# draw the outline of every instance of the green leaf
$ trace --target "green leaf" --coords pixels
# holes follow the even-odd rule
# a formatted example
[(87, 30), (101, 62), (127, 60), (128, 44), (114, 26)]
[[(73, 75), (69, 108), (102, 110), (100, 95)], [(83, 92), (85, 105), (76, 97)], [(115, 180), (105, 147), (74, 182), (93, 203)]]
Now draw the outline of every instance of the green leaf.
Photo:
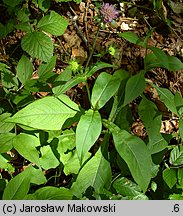
[(183, 169), (182, 168), (178, 168), (178, 181), (179, 185), (183, 188)]
[(91, 69), (91, 71), (90, 69), (86, 75), (87, 78), (91, 77), (95, 72), (104, 68), (115, 67), (113, 65), (103, 62), (97, 62), (96, 65), (94, 65)]
[[(76, 143), (76, 136), (74, 131), (72, 130), (67, 130), (63, 131), (63, 134), (58, 137), (59, 141), (56, 149), (60, 156), (60, 160), (63, 164), (64, 166), (64, 170), (65, 175), (68, 175), (73, 173), (76, 174), (78, 173), (81, 166), (78, 157), (76, 149), (75, 151)], [(89, 158), (91, 154), (89, 153), (84, 157), (84, 161)]]
[(9, 113), (4, 113), (0, 115), (0, 133), (7, 133), (12, 130), (15, 125), (13, 124), (15, 123), (7, 123), (6, 120), (12, 115)]
[(153, 181), (152, 180), (151, 187), (151, 188), (154, 193), (157, 189), (157, 183)]
[(127, 131), (130, 131), (131, 130), (131, 126), (133, 122), (132, 111), (130, 107), (128, 106), (124, 106), (126, 107), (122, 107), (122, 108), (118, 113), (115, 119), (115, 122), (114, 122), (118, 127)]
[(82, 82), (85, 82), (86, 81), (86, 77), (77, 76), (77, 77), (72, 78), (63, 85), (53, 88), (53, 93), (54, 91), (55, 96), (59, 96), (59, 95), (64, 93), (76, 85)]
[(179, 132), (181, 140), (183, 141), (183, 118), (181, 118), (183, 117), (179, 118)]
[(122, 37), (132, 43), (135, 44), (141, 45), (143, 42), (143, 41), (138, 35), (133, 32), (125, 32), (117, 34), (121, 37)]
[(34, 101), (35, 99), (34, 94), (31, 94), (31, 92), (25, 89), (22, 90), (22, 91), (13, 98), (13, 103), (16, 104), (17, 108), (20, 109), (22, 107), (24, 107), (28, 104)]
[(109, 74), (104, 72), (99, 75), (94, 85), (92, 92), (91, 101), (92, 105), (95, 109), (99, 109), (104, 106), (109, 99), (116, 93), (119, 87), (121, 79), (121, 71), (117, 71), (112, 75)]
[[(78, 174), (79, 171), (81, 167), (80, 161), (79, 161), (77, 152), (75, 149), (72, 154), (69, 154), (70, 157), (67, 160), (64, 165), (64, 170), (63, 170), (65, 174), (65, 175), (74, 174)], [(91, 153), (87, 152), (84, 157), (83, 160), (83, 164), (91, 155)]]
[(45, 62), (51, 61), (50, 60), (53, 55), (53, 45), (50, 37), (45, 34), (41, 32), (31, 32), (33, 33), (29, 33), (24, 36), (21, 41), (21, 45), (22, 49), (28, 53), (31, 57), (40, 59), (41, 60)]
[(38, 169), (34, 168), (33, 166), (29, 166), (30, 171), (31, 173), (31, 177), (30, 182), (37, 185), (45, 184), (47, 181), (46, 177), (45, 177), (43, 172), (40, 168)]
[(44, 12), (45, 12), (50, 8), (51, 2), (50, 0), (33, 0), (32, 3), (34, 3), (36, 7), (38, 7)]
[(64, 71), (60, 74), (58, 75), (53, 84), (52, 90), (55, 96), (56, 95), (60, 95), (62, 93), (62, 89), (63, 87), (67, 82), (68, 81), (72, 78), (72, 72), (70, 68), (71, 67), (66, 67)]
[(134, 197), (133, 198), (132, 200), (149, 200), (149, 198), (145, 195), (142, 193)]
[(18, 88), (18, 81), (15, 75), (9, 70), (11, 68), (6, 65), (2, 63), (0, 63), (0, 67), (1, 75), (2, 85), (4, 89), (5, 91), (5, 89), (12, 90), (17, 90)]
[(38, 29), (49, 33), (56, 36), (62, 35), (65, 31), (68, 25), (68, 21), (63, 17), (59, 15), (59, 14), (54, 11), (51, 11), (50, 15), (47, 15), (42, 18), (38, 23), (37, 28), (38, 26)]
[(177, 146), (175, 147), (174, 147), (170, 154), (170, 156), (169, 160), (172, 165), (177, 166), (182, 165), (183, 163), (183, 148), (180, 147), (180, 150), (178, 146)]
[(3, 25), (0, 21), (0, 39), (5, 38), (8, 34), (14, 30), (16, 22), (15, 24), (15, 20), (9, 19), (9, 20), (6, 25)]
[(22, 0), (12, 0), (14, 1), (10, 0), (3, 0), (3, 2), (7, 5), (11, 7), (14, 7), (18, 5), (21, 1)]
[(170, 92), (171, 91), (165, 88), (157, 87), (156, 85), (152, 85), (157, 91), (159, 95), (160, 99), (170, 111), (178, 115), (174, 100), (174, 95)]
[(138, 137), (132, 135), (126, 131), (119, 128), (114, 124), (107, 121), (105, 122), (108, 124), (108, 128), (112, 133), (115, 145), (115, 147), (117, 151), (121, 157), (127, 164), (134, 179), (138, 184), (143, 191), (145, 193), (150, 182), (152, 175), (152, 161), (151, 156), (148, 149), (147, 148), (146, 144)]
[(142, 94), (145, 88), (146, 84), (144, 76), (145, 71), (141, 71), (141, 72), (129, 78), (126, 84), (125, 91), (125, 96), (123, 106), (124, 106), (133, 101), (134, 99)]
[(166, 168), (163, 172), (163, 178), (166, 183), (169, 187), (171, 190), (173, 187), (176, 183), (177, 182), (176, 171), (175, 169), (170, 169)]
[(9, 160), (7, 160), (4, 156), (0, 155), (0, 168), (5, 170), (6, 171), (10, 172), (8, 173), (13, 173), (15, 170), (15, 168), (11, 165)]
[(53, 56), (48, 63), (44, 64), (43, 63), (39, 66), (38, 70), (38, 74), (39, 78), (41, 81), (45, 81), (49, 78), (55, 74), (52, 72), (56, 64), (56, 58), (57, 57)]
[(161, 151), (167, 147), (168, 145), (167, 141), (166, 141), (160, 133), (160, 131), (162, 120), (162, 116), (159, 112), (155, 104), (147, 99), (143, 96), (142, 95), (142, 99), (139, 105), (138, 110), (138, 111), (140, 118), (143, 122), (147, 132), (149, 140), (147, 146), (149, 149), (151, 154), (157, 153)]
[(181, 194), (171, 194), (169, 197), (170, 200), (183, 200), (183, 193)]
[(97, 152), (84, 166), (79, 173), (77, 177), (76, 182), (74, 182), (71, 188), (73, 192), (73, 193), (76, 197), (80, 198), (82, 197), (82, 193), (84, 193), (88, 187), (92, 187), (94, 188), (96, 193), (98, 193), (102, 192), (103, 188), (104, 188), (108, 189), (110, 185), (111, 181), (111, 176), (112, 176), (109, 162), (105, 159), (101, 150), (101, 147)]
[[(76, 141), (75, 132), (71, 129), (69, 130), (67, 130), (63, 131), (62, 135), (61, 135), (58, 137), (57, 138), (59, 141), (57, 146), (57, 150), (60, 155), (60, 160), (64, 165), (68, 159), (68, 156), (69, 158), (71, 153), (72, 155), (72, 150), (74, 149), (76, 145)], [(68, 152), (67, 154), (65, 153)]]
[(22, 156), (26, 159), (33, 163), (34, 163), (38, 166), (40, 166), (39, 153), (36, 147), (41, 145), (40, 144), (39, 138), (38, 138), (35, 136), (27, 134), (21, 133), (15, 137), (13, 141), (13, 146), (21, 156)]
[(170, 71), (174, 71), (181, 70), (183, 68), (183, 64), (177, 57), (173, 56), (166, 55), (163, 51), (157, 48), (149, 48), (155, 52), (147, 55), (146, 55), (144, 60), (145, 70), (147, 71), (153, 68), (160, 67), (162, 67), (168, 69)]
[(98, 138), (100, 134), (102, 129), (102, 125), (100, 113), (98, 111), (94, 111), (90, 109), (82, 116), (77, 126), (76, 131), (76, 147), (79, 159), (81, 161), (81, 165), (82, 164), (84, 156), (93, 145), (94, 145)]
[(43, 187), (37, 190), (36, 191), (34, 194), (36, 198), (36, 200), (71, 200), (73, 196), (72, 191), (68, 189), (63, 187), (59, 188), (58, 188), (51, 186), (45, 186), (47, 187)]
[(150, 49), (151, 49), (157, 58), (160, 63), (167, 69), (169, 70), (169, 62), (168, 55), (164, 54), (166, 53), (160, 49), (155, 47), (151, 47)]
[[(163, 67), (169, 70), (170, 71), (174, 71), (181, 70), (183, 68), (183, 64), (178, 58), (174, 56), (170, 56), (168, 55), (163, 51), (158, 48), (154, 47), (149, 47), (149, 49), (151, 49), (156, 57), (153, 62), (154, 62), (154, 66), (159, 67), (157, 66), (162, 67)], [(152, 68), (153, 64), (152, 66), (152, 62), (151, 60), (150, 65), (148, 65), (148, 69), (150, 69), (149, 66)], [(148, 59), (148, 62), (146, 58), (145, 63), (146, 61), (146, 70), (147, 68), (147, 64), (149, 61)], [(149, 55), (152, 56), (152, 54)]]
[(29, 58), (24, 55), (22, 55), (21, 59), (19, 61), (16, 69), (18, 78), (19, 79), (21, 83), (25, 84), (27, 80), (28, 81), (32, 76), (33, 72), (33, 65), (30, 61)]
[(8, 119), (8, 122), (12, 122), (20, 124), (31, 127), (36, 129), (49, 130), (60, 130), (65, 121), (69, 118), (73, 117), (76, 113), (78, 110), (78, 106), (73, 102), (65, 95), (61, 95), (57, 98), (52, 96), (48, 96), (41, 99), (35, 101), (16, 113), (11, 119)]
[(150, 71), (148, 70), (159, 67), (163, 67), (163, 64), (159, 61), (157, 57), (154, 53), (149, 53), (151, 54), (147, 54), (144, 59), (144, 67), (146, 71)]
[(7, 133), (3, 134), (0, 134), (0, 153), (5, 153), (12, 149), (13, 145), (13, 140), (16, 136), (15, 134), (11, 133)]
[(50, 146), (44, 146), (40, 148), (41, 155), (42, 155), (40, 159), (40, 162), (43, 169), (47, 170), (52, 168), (56, 168), (59, 164), (59, 162), (57, 158), (55, 156)]
[(26, 169), (26, 170), (22, 172), (9, 181), (4, 191), (2, 199), (5, 200), (20, 200), (24, 199), (25, 196), (28, 192), (30, 187), (30, 174), (26, 171), (29, 169)]
[(26, 31), (24, 32), (31, 33), (33, 31), (32, 26), (30, 26), (27, 22), (25, 23), (18, 24), (14, 26), (17, 30)]
[(30, 165), (29, 167), (9, 181), (9, 182), (6, 187), (3, 194), (3, 199), (6, 200), (20, 200), (24, 199), (24, 198), (28, 192), (30, 187), (30, 183), (33, 183), (38, 185), (46, 182), (46, 179), (40, 169), (36, 169), (34, 168)]
[(174, 102), (178, 113), (180, 117), (183, 113), (183, 99), (181, 94), (177, 91), (175, 94), (174, 98)]
[(172, 71), (177, 71), (183, 69), (183, 64), (177, 57), (173, 56), (168, 56), (169, 70)]
[[(28, 25), (30, 29), (32, 27), (27, 23), (31, 20), (29, 20), (30, 13), (27, 8), (23, 8), (23, 7), (18, 11), (17, 15), (17, 19), (21, 22), (20, 26), (22, 24), (26, 26), (26, 24), (28, 28)], [(17, 25), (16, 26), (17, 28)]]
[(124, 177), (122, 177), (117, 179), (113, 182), (113, 186), (117, 192), (118, 193), (124, 196), (127, 196), (134, 197), (140, 194), (141, 194), (141, 190), (139, 186), (130, 180)]
[(36, 200), (36, 196), (33, 194), (27, 194), (24, 198), (24, 200)]

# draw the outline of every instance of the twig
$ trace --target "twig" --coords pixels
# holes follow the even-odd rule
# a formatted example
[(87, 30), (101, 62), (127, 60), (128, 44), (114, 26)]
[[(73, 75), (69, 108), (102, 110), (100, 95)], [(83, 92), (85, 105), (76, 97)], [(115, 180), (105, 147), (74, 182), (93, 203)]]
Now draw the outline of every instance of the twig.
[(6, 51), (2, 40), (0, 40), (1, 44), (1, 48), (3, 52), (4, 55), (6, 55)]
[(76, 30), (78, 34), (81, 38), (85, 45), (85, 47), (89, 52), (88, 43), (88, 42), (86, 38), (83, 34), (81, 30), (79, 28), (77, 24), (77, 19), (78, 17), (76, 13), (72, 7), (71, 6), (69, 2), (68, 4), (70, 9), (74, 16), (75, 17), (70, 16), (71, 20), (72, 20), (74, 27)]
[(87, 40), (88, 42), (88, 32), (87, 19), (88, 7), (89, 3), (87, 0), (87, 2), (84, 13), (84, 17), (85, 31)]
[(61, 40), (58, 38), (56, 39), (58, 40), (60, 45), (66, 54), (66, 55), (70, 56), (70, 55), (67, 51), (63, 45)]

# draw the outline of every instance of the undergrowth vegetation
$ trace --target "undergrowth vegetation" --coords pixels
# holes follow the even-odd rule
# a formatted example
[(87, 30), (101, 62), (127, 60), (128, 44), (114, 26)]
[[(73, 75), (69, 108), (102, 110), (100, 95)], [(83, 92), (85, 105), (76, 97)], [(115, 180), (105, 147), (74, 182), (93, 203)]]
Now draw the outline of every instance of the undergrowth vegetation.
[[(114, 58), (117, 49), (113, 43), (106, 52), (95, 55), (94, 51), (97, 44), (97, 38), (101, 29), (105, 30), (107, 25), (112, 25), (115, 29), (115, 21), (120, 15), (118, 6), (98, 1), (94, 1), (99, 14), (95, 18), (97, 29), (92, 45), (88, 50), (89, 54), (86, 61), (82, 63), (71, 57), (60, 74), (55, 71), (58, 56), (55, 50), (59, 45), (55, 42), (55, 38), (64, 34), (69, 24), (66, 17), (53, 9), (53, 5), (79, 4), (83, 1), (43, 0), (22, 1), (18, 0), (3, 0), (2, 6), (5, 14), (6, 22), (0, 24), (0, 37), (1, 41), (17, 31), (21, 32), (20, 42), (13, 52), (14, 55), (7, 59), (0, 59), (0, 73), (1, 79), (0, 102), (0, 197), (5, 200), (26, 199), (112, 199), (136, 200), (161, 199), (183, 199), (183, 148), (182, 144), (183, 136), (183, 99), (180, 91), (172, 92), (168, 89), (157, 85), (145, 74), (156, 68), (162, 68), (170, 74), (183, 69), (183, 64), (179, 58), (169, 55), (164, 51), (157, 47), (149, 45), (148, 40), (157, 28), (150, 28), (142, 37), (132, 31), (126, 31), (117, 33), (126, 43), (145, 48), (146, 55), (143, 59), (143, 69), (132, 74), (123, 68), (119, 68), (107, 61), (101, 61), (102, 57), (106, 55)], [(154, 90), (169, 114), (177, 119), (178, 123), (177, 132), (167, 134), (160, 131), (164, 114), (157, 106), (145, 90), (147, 87)], [(146, 134), (143, 138), (132, 133), (131, 127), (134, 117), (132, 107), (134, 100), (137, 105), (136, 112), (143, 124)], [(85, 89), (85, 103), (71, 97), (67, 92), (72, 91), (79, 85)], [(152, 10), (158, 13), (163, 5), (162, 1), (153, 0), (151, 4)], [(165, 17), (160, 17), (171, 30), (171, 22)], [(38, 97), (37, 92), (46, 93)], [(31, 7), (35, 8), (33, 13)]]

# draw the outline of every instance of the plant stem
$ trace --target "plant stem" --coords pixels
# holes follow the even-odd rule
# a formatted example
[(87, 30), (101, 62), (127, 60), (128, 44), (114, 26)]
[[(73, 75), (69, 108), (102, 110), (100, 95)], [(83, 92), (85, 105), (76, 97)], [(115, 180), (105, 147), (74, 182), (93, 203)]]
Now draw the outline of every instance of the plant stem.
[[(87, 68), (90, 62), (95, 48), (97, 39), (99, 34), (100, 29), (100, 25), (99, 24), (97, 31), (93, 44), (92, 49), (89, 56), (87, 61), (85, 69), (86, 68)], [(90, 91), (87, 81), (86, 82), (86, 88), (88, 96), (88, 98), (91, 106), (91, 98)]]
[(91, 106), (91, 98), (89, 86), (87, 82), (87, 79), (86, 82), (86, 88), (88, 96), (88, 100), (89, 100)]
[(90, 53), (89, 57), (86, 64), (86, 68), (87, 68), (89, 64), (93, 54), (96, 44), (97, 39), (99, 34), (100, 29), (100, 25), (99, 24), (97, 31), (93, 44), (92, 49)]

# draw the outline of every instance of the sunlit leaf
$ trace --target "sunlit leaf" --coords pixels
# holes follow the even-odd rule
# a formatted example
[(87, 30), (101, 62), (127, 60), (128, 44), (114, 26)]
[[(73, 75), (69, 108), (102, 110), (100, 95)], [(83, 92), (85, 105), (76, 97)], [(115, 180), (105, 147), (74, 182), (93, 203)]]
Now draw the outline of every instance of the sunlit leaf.
[(17, 151), (20, 155), (21, 155), (26, 159), (33, 163), (34, 163), (39, 166), (40, 165), (39, 154), (38, 150), (35, 148), (40, 145), (40, 143), (39, 138), (38, 138), (35, 136), (23, 133), (21, 133), (15, 137), (13, 141), (13, 146)]
[(146, 191), (151, 179), (152, 175), (152, 161), (150, 153), (146, 145), (140, 138), (133, 135), (132, 135), (126, 131), (119, 128), (114, 124), (109, 122), (105, 123), (109, 125), (108, 126), (109, 129), (112, 133), (116, 149), (119, 154), (124, 160), (127, 164), (132, 175), (134, 179), (138, 184), (143, 191), (144, 192)]
[(29, 33), (24, 36), (21, 41), (21, 45), (22, 49), (28, 53), (31, 57), (40, 59), (41, 60), (45, 62), (48, 62), (51, 58), (53, 55), (53, 45), (51, 40), (50, 37), (45, 34), (41, 32), (31, 32), (33, 33)]
[(170, 111), (176, 114), (178, 114), (177, 111), (174, 100), (174, 96), (171, 92), (171, 91), (165, 88), (158, 87), (155, 85), (152, 86), (157, 90), (157, 91), (160, 97), (160, 99)]
[(50, 14), (45, 16), (39, 21), (37, 26), (39, 30), (43, 30), (43, 31), (47, 32), (56, 36), (62, 35), (65, 31), (68, 25), (68, 21), (63, 17), (59, 15), (59, 14), (52, 10)]
[(98, 138), (100, 134), (102, 129), (102, 125), (100, 113), (98, 111), (94, 111), (90, 109), (82, 116), (77, 126), (76, 133), (76, 147), (79, 159), (82, 162), (85, 155), (92, 146), (94, 145)]
[(4, 155), (3, 157), (0, 153), (0, 168), (5, 170), (6, 171), (10, 172), (8, 173), (13, 173), (15, 170), (14, 166), (9, 163), (11, 162), (7, 159), (6, 158)]
[(49, 78), (54, 75), (53, 70), (56, 64), (56, 58), (54, 55), (49, 62), (45, 64), (42, 63), (39, 67), (38, 70), (37, 74), (38, 72), (39, 79), (44, 81), (48, 79)]
[(125, 89), (125, 95), (124, 102), (123, 106), (124, 106), (133, 101), (134, 99), (142, 94), (145, 88), (146, 84), (144, 76), (145, 71), (141, 71), (141, 72), (129, 78), (129, 80), (127, 82)]
[(155, 47), (151, 47), (150, 49), (151, 49), (157, 58), (160, 63), (161, 61), (161, 63), (165, 68), (169, 69), (169, 65), (168, 56), (169, 55), (165, 54), (165, 52), (160, 49)]
[(117, 34), (121, 37), (122, 37), (130, 42), (134, 44), (139, 44), (140, 46), (143, 42), (143, 41), (138, 35), (133, 32), (125, 32)]
[(155, 104), (147, 99), (143, 96), (138, 108), (138, 112), (140, 117), (143, 122), (147, 132), (149, 141), (147, 145), (152, 155), (153, 154), (159, 152), (166, 148), (168, 145), (167, 141), (166, 141), (160, 133), (160, 130), (162, 122), (162, 116), (159, 112)]
[(109, 99), (116, 93), (119, 87), (121, 79), (121, 71), (117, 71), (112, 75), (104, 72), (99, 75), (94, 85), (92, 92), (91, 101), (92, 105), (95, 109), (99, 109), (104, 106)]
[[(70, 79), (64, 84), (54, 88), (53, 87), (53, 91), (56, 96), (60, 96), (59, 95), (64, 93), (73, 87), (82, 82), (86, 81), (86, 78), (81, 76), (78, 76), (74, 77)], [(62, 80), (63, 82), (66, 80)]]
[(73, 196), (72, 191), (68, 189), (63, 187), (59, 188), (51, 186), (45, 186), (47, 187), (43, 187), (37, 190), (36, 191), (34, 194), (36, 200), (71, 200)]
[(4, 113), (0, 115), (0, 133), (6, 133), (10, 132), (13, 128), (15, 124), (13, 123), (9, 123), (5, 121), (12, 115), (9, 113)]
[(124, 196), (129, 196), (134, 197), (140, 194), (141, 192), (141, 190), (139, 186), (130, 180), (124, 177), (122, 177), (117, 179), (116, 179), (113, 184), (113, 186), (116, 190), (119, 193)]
[(87, 74), (86, 73), (87, 78), (92, 76), (95, 72), (104, 68), (115, 67), (113, 65), (103, 62), (97, 62), (96, 65), (95, 65), (90, 69), (92, 70), (89, 70)]
[(176, 184), (177, 180), (176, 175), (176, 170), (174, 169), (170, 169), (166, 168), (163, 172), (163, 178), (166, 183), (169, 187), (170, 189), (174, 187), (173, 186)]
[(2, 199), (5, 200), (20, 200), (24, 199), (25, 195), (28, 193), (30, 186), (30, 180), (31, 178), (27, 171), (28, 170), (25, 170), (10, 180), (7, 185), (4, 191)]
[(0, 153), (5, 153), (10, 150), (12, 149), (13, 145), (13, 139), (14, 139), (16, 135), (12, 133), (6, 133), (4, 134), (0, 134)]
[(55, 155), (54, 154), (50, 146), (44, 146), (40, 148), (41, 155), (40, 162), (43, 169), (47, 170), (52, 168), (56, 168), (59, 164), (59, 162)]
[(101, 151), (101, 149), (99, 149), (95, 155), (86, 163), (79, 173), (77, 177), (76, 182), (74, 182), (71, 189), (72, 189), (73, 193), (76, 197), (81, 198), (83, 192), (84, 193), (88, 187), (91, 187), (95, 189), (95, 192), (100, 193), (104, 187), (105, 188), (108, 189), (111, 181), (111, 170), (109, 162), (105, 159)]
[(38, 129), (47, 130), (60, 130), (65, 121), (69, 118), (73, 117), (76, 113), (78, 110), (78, 106), (73, 102), (65, 95), (60, 95), (59, 98), (54, 97), (52, 96), (48, 96), (41, 99), (35, 101), (16, 113), (11, 119), (8, 119), (8, 122), (12, 122)]
[[(61, 135), (58, 137), (59, 141), (57, 145), (57, 150), (60, 156), (60, 160), (63, 164), (64, 166), (64, 170), (63, 170), (66, 175), (73, 174), (73, 173), (76, 174), (78, 173), (81, 166), (80, 163), (77, 153), (76, 148), (75, 150), (76, 144), (76, 136), (74, 131), (72, 130), (64, 130), (62, 135)], [(87, 153), (84, 158), (84, 161), (89, 158), (89, 156), (92, 154), (88, 153)]]
[(21, 83), (25, 84), (25, 82), (29, 80), (32, 76), (33, 72), (33, 65), (30, 61), (29, 58), (24, 55), (23, 55), (19, 61), (16, 69), (17, 70), (17, 74), (18, 78), (19, 79)]
[(170, 154), (170, 158), (169, 160), (172, 165), (177, 166), (182, 165), (183, 163), (183, 148), (180, 147), (180, 150), (178, 146), (177, 146), (175, 147), (174, 147)]

